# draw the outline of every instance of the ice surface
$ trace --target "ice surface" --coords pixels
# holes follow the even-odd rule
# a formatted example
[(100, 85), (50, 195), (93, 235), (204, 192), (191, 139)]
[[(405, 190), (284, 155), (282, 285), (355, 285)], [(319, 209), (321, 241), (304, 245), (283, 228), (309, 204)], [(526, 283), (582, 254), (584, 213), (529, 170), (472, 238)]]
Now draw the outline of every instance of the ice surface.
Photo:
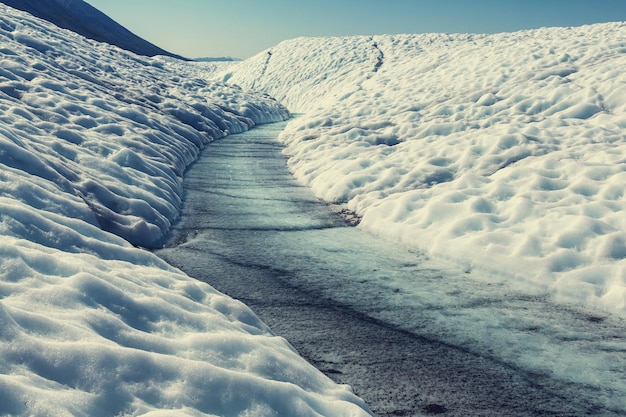
[(344, 205), (363, 216), (360, 227), (463, 265), (469, 271), (478, 268), (506, 277), (517, 284), (546, 292), (560, 300), (572, 301), (626, 316), (626, 74), (626, 24), (609, 23), (571, 28), (553, 28), (492, 35), (459, 35), (435, 34), (361, 37), (302, 38), (285, 42), (216, 74), (219, 79), (265, 91), (282, 101), (291, 111), (306, 113), (288, 125), (282, 136), (293, 174), (323, 199)]
[(117, 415), (322, 416), (366, 416), (366, 408), (348, 387), (336, 385), (303, 360), (283, 338), (277, 337), (245, 306), (174, 269), (149, 252), (133, 246), (157, 246), (178, 215), (182, 197), (182, 174), (206, 144), (229, 133), (244, 131), (255, 124), (285, 119), (287, 110), (270, 97), (223, 84), (191, 77), (167, 68), (163, 61), (141, 58), (110, 46), (90, 41), (0, 4), (0, 277), (0, 415), (109, 416)]

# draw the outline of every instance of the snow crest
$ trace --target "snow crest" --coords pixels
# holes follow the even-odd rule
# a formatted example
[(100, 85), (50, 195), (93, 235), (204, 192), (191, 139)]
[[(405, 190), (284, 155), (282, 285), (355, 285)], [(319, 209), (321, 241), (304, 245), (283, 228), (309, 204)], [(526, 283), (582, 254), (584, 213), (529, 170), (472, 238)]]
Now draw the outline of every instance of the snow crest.
[(328, 202), (341, 203), (362, 216), (361, 227), (466, 266), (467, 270), (486, 270), (559, 297), (626, 315), (626, 74), (626, 24), (610, 23), (571, 28), (553, 28), (492, 35), (457, 35), (439, 34), (299, 39), (284, 42), (271, 49), (271, 60), (265, 52), (216, 74), (219, 79), (260, 89), (280, 99), (291, 111), (306, 113), (288, 125), (282, 136), (293, 174)]
[(288, 111), (271, 97), (215, 82), (182, 76), (157, 60), (142, 58), (110, 46), (90, 41), (0, 4), (0, 251), (0, 415), (109, 416), (117, 415), (244, 416), (366, 416), (366, 408), (348, 387), (336, 385), (301, 358), (285, 340), (274, 335), (245, 305), (221, 294), (208, 285), (193, 280), (146, 251), (133, 246), (157, 246), (177, 216), (181, 204), (183, 172), (207, 143), (230, 133), (241, 132), (256, 124), (286, 119)]

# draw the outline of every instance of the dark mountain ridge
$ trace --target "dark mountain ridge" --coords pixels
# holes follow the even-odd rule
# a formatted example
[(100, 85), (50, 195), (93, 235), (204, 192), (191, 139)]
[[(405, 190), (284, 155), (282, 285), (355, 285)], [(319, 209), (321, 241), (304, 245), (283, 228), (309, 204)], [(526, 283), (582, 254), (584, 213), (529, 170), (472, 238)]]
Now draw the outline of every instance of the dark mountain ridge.
[(12, 7), (29, 13), (35, 16), (46, 20), (60, 27), (67, 29), (94, 40), (111, 44), (140, 55), (147, 56), (163, 55), (181, 59), (186, 59), (166, 51), (134, 34), (92, 6), (82, 0), (0, 0), (0, 2)]

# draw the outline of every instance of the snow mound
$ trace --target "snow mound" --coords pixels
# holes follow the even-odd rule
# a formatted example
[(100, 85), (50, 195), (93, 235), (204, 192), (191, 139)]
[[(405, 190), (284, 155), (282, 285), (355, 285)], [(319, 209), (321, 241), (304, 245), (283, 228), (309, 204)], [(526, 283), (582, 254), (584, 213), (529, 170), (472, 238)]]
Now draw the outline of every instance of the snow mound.
[(447, 258), (473, 269), (489, 270), (520, 284), (542, 289), (558, 297), (626, 315), (626, 74), (626, 24), (610, 23), (571, 28), (555, 28), (490, 35), (457, 35), (439, 34), (301, 39), (290, 40), (217, 74), (217, 78), (264, 91), (280, 99), (291, 111), (307, 113), (289, 124), (282, 136), (293, 174), (326, 201), (345, 204), (363, 217), (361, 227), (421, 249), (434, 256)]
[(174, 269), (150, 253), (132, 246), (157, 246), (178, 214), (182, 196), (182, 174), (207, 143), (230, 133), (243, 131), (258, 123), (283, 120), (289, 113), (270, 96), (243, 91), (238, 87), (181, 76), (160, 61), (142, 58), (107, 45), (93, 42), (0, 4), (0, 237), (0, 415), (109, 416), (117, 415), (314, 416), (366, 416), (366, 408), (348, 387), (336, 385), (301, 358), (285, 340), (276, 336), (245, 306)]

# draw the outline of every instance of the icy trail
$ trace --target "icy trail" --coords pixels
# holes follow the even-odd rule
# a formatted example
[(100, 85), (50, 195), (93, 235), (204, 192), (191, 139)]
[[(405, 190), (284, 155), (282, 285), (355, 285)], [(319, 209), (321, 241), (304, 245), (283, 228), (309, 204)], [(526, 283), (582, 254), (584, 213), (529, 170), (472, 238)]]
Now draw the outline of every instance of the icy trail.
[(287, 338), (302, 355), (338, 382), (350, 384), (379, 416), (440, 414), (472, 416), (485, 415), (529, 416), (561, 415), (574, 416), (591, 415), (614, 416), (626, 414), (626, 343), (624, 323), (609, 316), (551, 303), (544, 295), (521, 292), (492, 277), (433, 263), (422, 255), (403, 250), (348, 225), (290, 176), (276, 136), (284, 125), (279, 123), (212, 143), (186, 176), (186, 206), (168, 247), (157, 252), (163, 259), (249, 305), (275, 332)]

